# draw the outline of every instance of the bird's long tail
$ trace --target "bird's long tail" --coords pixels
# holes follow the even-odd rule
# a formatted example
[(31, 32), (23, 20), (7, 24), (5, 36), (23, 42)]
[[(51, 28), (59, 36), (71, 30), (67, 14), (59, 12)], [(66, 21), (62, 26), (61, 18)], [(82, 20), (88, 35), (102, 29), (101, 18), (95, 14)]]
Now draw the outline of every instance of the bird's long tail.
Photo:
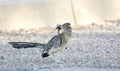
[(26, 42), (7, 42), (13, 46), (13, 48), (21, 49), (22, 48), (42, 48), (46, 45), (42, 43), (38, 43)]

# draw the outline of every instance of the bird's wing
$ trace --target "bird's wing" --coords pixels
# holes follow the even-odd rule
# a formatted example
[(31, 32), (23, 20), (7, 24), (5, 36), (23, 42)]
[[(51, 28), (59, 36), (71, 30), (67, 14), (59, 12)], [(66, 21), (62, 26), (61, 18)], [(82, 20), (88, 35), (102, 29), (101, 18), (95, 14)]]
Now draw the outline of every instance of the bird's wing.
[(53, 37), (46, 45), (44, 49), (43, 53), (49, 52), (49, 50), (53, 48), (58, 48), (56, 47), (60, 46), (61, 42), (61, 40), (59, 36), (57, 35)]

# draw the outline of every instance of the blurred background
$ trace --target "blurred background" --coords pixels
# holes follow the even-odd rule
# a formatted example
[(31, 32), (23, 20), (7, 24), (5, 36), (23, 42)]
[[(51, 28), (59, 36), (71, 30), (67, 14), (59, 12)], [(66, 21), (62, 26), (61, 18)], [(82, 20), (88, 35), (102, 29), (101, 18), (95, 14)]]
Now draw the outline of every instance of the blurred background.
[(30, 29), (49, 27), (54, 28), (52, 27), (56, 27), (56, 24), (61, 24), (67, 22), (69, 22), (73, 25), (71, 26), (77, 27), (82, 26), (86, 26), (90, 24), (103, 24), (101, 25), (110, 24), (119, 24), (120, 22), (120, 18), (119, 20), (120, 14), (120, 3), (119, 5), (120, 0), (0, 0), (0, 30), (9, 30)]

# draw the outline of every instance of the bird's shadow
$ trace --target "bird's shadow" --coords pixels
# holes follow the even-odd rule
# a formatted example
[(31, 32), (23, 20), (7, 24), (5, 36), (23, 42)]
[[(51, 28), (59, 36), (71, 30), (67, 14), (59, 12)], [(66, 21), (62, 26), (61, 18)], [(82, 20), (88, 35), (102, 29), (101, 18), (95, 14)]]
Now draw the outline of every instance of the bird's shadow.
[(27, 42), (7, 42), (13, 46), (13, 48), (21, 49), (22, 48), (42, 48), (46, 45), (43, 43), (39, 43)]

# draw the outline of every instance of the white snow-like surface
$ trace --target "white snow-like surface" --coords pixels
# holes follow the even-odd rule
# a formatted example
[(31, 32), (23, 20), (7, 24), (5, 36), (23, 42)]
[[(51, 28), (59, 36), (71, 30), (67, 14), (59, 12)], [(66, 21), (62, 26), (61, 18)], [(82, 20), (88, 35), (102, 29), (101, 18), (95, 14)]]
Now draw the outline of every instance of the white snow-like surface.
[(92, 31), (94, 30), (73, 30), (73, 33), (71, 41), (68, 47), (68, 49), (66, 49), (55, 54), (57, 58), (63, 62), (64, 63), (59, 63), (55, 62), (51, 55), (49, 58), (42, 58), (41, 55), (42, 49), (36, 48), (18, 49), (13, 48), (8, 42), (13, 42), (17, 41), (26, 42), (32, 42), (47, 43), (47, 42), (52, 36), (56, 34), (57, 33), (50, 34), (52, 33), (44, 32), (43, 32), (23, 33), (1, 33), (0, 36), (0, 69), (15, 69), (20, 70), (20, 69), (30, 70), (32, 71), (34, 68), (34, 70), (53, 71), (120, 71), (120, 31), (114, 31), (98, 30)]
[(104, 69), (105, 68), (100, 69), (92, 68), (82, 68), (76, 67), (74, 68), (65, 68), (53, 69), (53, 71), (119, 71), (120, 69), (112, 69), (108, 68)]
[(86, 68), (76, 67), (73, 67), (69, 68), (60, 68), (46, 69), (21, 69), (17, 70), (13, 69), (0, 69), (2, 71), (120, 71), (120, 69), (116, 69), (104, 68), (99, 69), (97, 68)]

